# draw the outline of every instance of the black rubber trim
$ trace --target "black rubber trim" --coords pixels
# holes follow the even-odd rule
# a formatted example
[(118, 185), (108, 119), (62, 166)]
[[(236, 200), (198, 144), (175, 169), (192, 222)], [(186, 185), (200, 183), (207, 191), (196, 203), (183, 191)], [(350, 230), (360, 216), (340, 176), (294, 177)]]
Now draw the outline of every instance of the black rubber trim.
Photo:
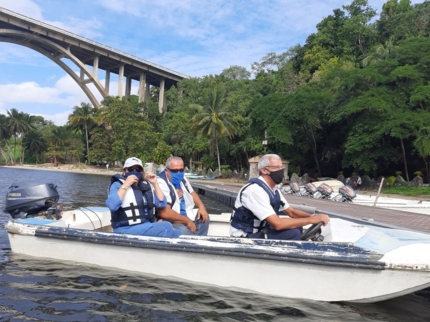
[[(383, 256), (377, 253), (367, 251), (361, 248), (345, 243), (309, 243), (292, 242), (289, 247), (287, 242), (279, 243), (279, 241), (256, 242), (256, 246), (264, 246), (264, 244), (270, 244), (273, 249), (261, 249), (241, 247), (233, 248), (226, 248), (214, 246), (204, 246), (195, 244), (189, 242), (194, 238), (188, 238), (157, 240), (152, 239), (144, 240), (137, 238), (130, 237), (130, 235), (122, 235), (109, 233), (67, 228), (49, 227), (42, 227), (35, 230), (35, 237), (57, 239), (97, 244), (111, 245), (180, 252), (208, 254), (258, 259), (267, 259), (281, 261), (339, 267), (360, 268), (366, 269), (385, 270), (385, 263), (377, 260)], [(228, 242), (233, 243), (237, 239), (217, 238), (204, 238), (208, 241)], [(291, 253), (286, 254), (279, 252), (280, 247), (292, 249)], [(343, 257), (336, 256), (336, 250), (348, 254)], [(326, 255), (333, 252), (333, 256)], [(307, 246), (311, 246), (309, 250)]]

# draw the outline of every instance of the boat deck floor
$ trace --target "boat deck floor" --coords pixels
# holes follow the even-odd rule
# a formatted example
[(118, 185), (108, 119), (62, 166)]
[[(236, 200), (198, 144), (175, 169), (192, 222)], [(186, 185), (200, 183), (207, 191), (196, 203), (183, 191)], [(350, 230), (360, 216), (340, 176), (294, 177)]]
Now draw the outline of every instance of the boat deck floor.
[[(409, 212), (355, 204), (336, 202), (289, 195), (284, 195), (289, 203), (294, 204), (304, 204), (308, 206), (315, 207), (320, 210), (325, 210), (333, 213), (340, 214), (359, 219), (363, 219), (394, 226), (409, 229), (426, 233), (430, 233), (430, 215)], [(209, 182), (196, 181), (192, 180), (191, 183), (194, 189), (217, 191), (221, 194), (229, 194), (234, 198), (244, 184), (232, 184), (216, 182), (213, 181)]]

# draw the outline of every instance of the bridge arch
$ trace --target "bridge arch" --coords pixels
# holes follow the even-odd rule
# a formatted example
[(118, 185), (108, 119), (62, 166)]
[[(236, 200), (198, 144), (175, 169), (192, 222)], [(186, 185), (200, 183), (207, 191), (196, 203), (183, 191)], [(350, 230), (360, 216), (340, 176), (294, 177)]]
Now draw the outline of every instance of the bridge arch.
[[(122, 98), (124, 94), (126, 99), (130, 98), (132, 80), (139, 81), (139, 102), (143, 102), (149, 99), (149, 92), (150, 86), (160, 87), (158, 103), (160, 113), (167, 111), (167, 103), (165, 97), (165, 91), (187, 76), (151, 62), (78, 35), (68, 31), (0, 7), (0, 41), (20, 45), (35, 50), (53, 61), (69, 74), (81, 88), (95, 108), (101, 107), (99, 103), (87, 85), (92, 82), (103, 98), (107, 96), (109, 92), (110, 74), (118, 74), (118, 96)], [(76, 75), (70, 67), (61, 58), (66, 58), (73, 62), (80, 70), (80, 75)], [(105, 85), (103, 86), (98, 79), (98, 69), (106, 70)], [(122, 89), (125, 81), (125, 95)]]
[[(20, 45), (35, 50), (53, 61), (69, 74), (81, 88), (87, 96), (95, 108), (100, 108), (100, 104), (86, 84), (93, 83), (104, 99), (108, 94), (105, 89), (99, 81), (87, 67), (75, 56), (71, 53), (69, 48), (66, 49), (59, 45), (48, 39), (45, 39), (35, 34), (28, 32), (5, 29), (0, 29), (0, 41)], [(60, 58), (69, 58), (81, 71), (81, 75), (87, 75), (87, 79), (77, 76), (75, 72), (66, 64)], [(14, 36), (10, 38), (4, 36)], [(43, 47), (38, 44), (44, 44)], [(49, 51), (45, 49), (48, 46)]]

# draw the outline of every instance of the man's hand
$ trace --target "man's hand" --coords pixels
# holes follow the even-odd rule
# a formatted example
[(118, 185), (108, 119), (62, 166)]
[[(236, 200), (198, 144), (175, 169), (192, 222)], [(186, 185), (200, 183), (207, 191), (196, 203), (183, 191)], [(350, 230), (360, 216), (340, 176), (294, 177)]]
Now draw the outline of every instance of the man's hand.
[(196, 231), (196, 226), (194, 222), (190, 220), (188, 221), (187, 221), (186, 225), (192, 232), (193, 233), (197, 232)]
[(317, 214), (311, 217), (312, 221), (312, 224), (316, 224), (320, 222), (323, 222), (325, 227), (328, 223), (329, 223), (330, 219), (328, 215), (322, 214)]
[(145, 179), (154, 186), (157, 184), (157, 177), (154, 173), (150, 172), (146, 172), (145, 175)]
[(138, 178), (134, 175), (130, 175), (130, 177), (129, 175), (123, 184), (124, 187), (129, 188), (131, 185), (139, 183), (138, 182)]
[(207, 211), (204, 206), (199, 208), (196, 216), (197, 219), (201, 219), (204, 223), (205, 222), (208, 220), (208, 215)]

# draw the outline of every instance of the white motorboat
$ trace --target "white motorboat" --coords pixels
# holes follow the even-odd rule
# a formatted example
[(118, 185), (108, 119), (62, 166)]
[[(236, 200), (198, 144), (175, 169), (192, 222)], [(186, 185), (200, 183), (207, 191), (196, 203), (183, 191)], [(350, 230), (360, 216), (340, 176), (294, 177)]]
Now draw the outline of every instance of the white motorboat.
[(413, 199), (395, 198), (391, 197), (381, 196), (377, 198), (376, 194), (372, 195), (368, 194), (357, 194), (356, 198), (353, 201), (354, 204), (357, 204), (369, 206), (373, 206), (390, 209), (393, 209), (401, 211), (413, 212), (423, 214), (430, 215), (430, 200), (421, 200)]
[[(398, 198), (383, 196), (378, 196), (376, 193), (372, 194), (361, 194), (354, 191), (354, 197), (349, 201), (355, 204), (378, 207), (381, 208), (392, 209), (423, 214), (430, 215), (430, 200), (422, 200), (412, 199)], [(341, 181), (335, 180), (327, 180), (323, 181), (318, 181), (313, 183), (314, 186), (318, 188), (323, 184), (325, 184), (331, 187), (333, 191), (332, 195), (326, 199), (331, 199), (341, 188), (345, 187)], [(303, 190), (302, 186), (298, 187)], [(351, 188), (348, 189), (352, 190)]]
[[(430, 287), (430, 235), (411, 231), (385, 228), (370, 224), (364, 224), (333, 218), (327, 226), (321, 229), (324, 242), (264, 240), (228, 237), (230, 214), (211, 215), (211, 223), (208, 237), (182, 236), (176, 239), (138, 236), (112, 233), (110, 229), (110, 212), (104, 206), (64, 211), (51, 207), (31, 216), (20, 213), (21, 218), (12, 219), (6, 226), (13, 253), (36, 257), (104, 267), (141, 274), (151, 274), (170, 279), (178, 279), (202, 285), (211, 285), (246, 292), (256, 292), (272, 296), (323, 301), (342, 301), (368, 303), (389, 299)], [(29, 190), (18, 193), (9, 189), (8, 196), (13, 201), (26, 199), (25, 195)], [(7, 209), (17, 217), (18, 205), (13, 205)], [(55, 199), (55, 194), (48, 193), (45, 204)]]

